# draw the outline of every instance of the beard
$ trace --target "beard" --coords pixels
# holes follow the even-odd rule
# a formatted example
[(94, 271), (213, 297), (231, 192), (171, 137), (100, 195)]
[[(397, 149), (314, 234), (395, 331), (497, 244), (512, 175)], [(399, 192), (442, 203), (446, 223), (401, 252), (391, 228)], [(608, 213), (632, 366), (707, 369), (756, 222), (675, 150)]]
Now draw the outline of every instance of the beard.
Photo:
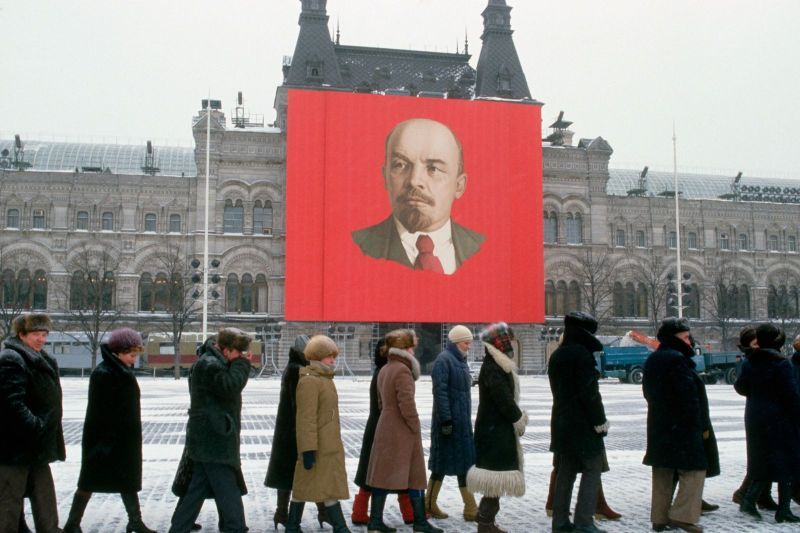
[(411, 189), (403, 193), (397, 200), (397, 205), (398, 209), (394, 214), (407, 230), (412, 233), (421, 231), (430, 226), (433, 222), (432, 217), (424, 212), (420, 207), (411, 205), (411, 201), (423, 202), (429, 206), (435, 207), (435, 199), (415, 189)]

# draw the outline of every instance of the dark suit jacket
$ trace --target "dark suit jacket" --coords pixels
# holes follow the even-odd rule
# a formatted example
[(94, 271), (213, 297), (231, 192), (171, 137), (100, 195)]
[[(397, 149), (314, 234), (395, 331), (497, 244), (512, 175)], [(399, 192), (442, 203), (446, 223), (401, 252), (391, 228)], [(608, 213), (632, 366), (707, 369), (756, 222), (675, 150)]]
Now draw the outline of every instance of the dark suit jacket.
[[(353, 232), (351, 237), (365, 255), (375, 258), (392, 260), (410, 268), (414, 268), (404, 249), (394, 221), (392, 215), (376, 225), (361, 229)], [(479, 251), (481, 245), (486, 238), (482, 235), (456, 223), (451, 218), (451, 228), (457, 269), (467, 259)]]

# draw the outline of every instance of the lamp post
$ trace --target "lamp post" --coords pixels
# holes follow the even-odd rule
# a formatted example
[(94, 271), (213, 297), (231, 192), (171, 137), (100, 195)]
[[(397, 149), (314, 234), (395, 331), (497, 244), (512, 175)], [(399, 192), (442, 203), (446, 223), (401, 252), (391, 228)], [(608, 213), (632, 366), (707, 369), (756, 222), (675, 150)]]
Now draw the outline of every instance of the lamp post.
[(279, 344), (282, 325), (277, 323), (270, 323), (269, 318), (262, 331), (262, 335), (264, 346), (261, 369), (258, 377), (262, 376), (266, 368), (266, 363), (267, 353), (266, 355), (267, 345), (269, 348), (269, 361), (272, 367), (270, 375), (275, 376), (282, 375), (277, 365), (276, 356), (276, 345)]

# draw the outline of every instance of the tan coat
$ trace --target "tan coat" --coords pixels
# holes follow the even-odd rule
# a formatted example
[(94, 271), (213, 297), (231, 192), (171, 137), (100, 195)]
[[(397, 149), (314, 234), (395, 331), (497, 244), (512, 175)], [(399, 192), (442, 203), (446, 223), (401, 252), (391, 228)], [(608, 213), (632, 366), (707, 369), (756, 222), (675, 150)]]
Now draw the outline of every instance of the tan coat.
[[(333, 380), (333, 370), (317, 361), (312, 361), (309, 366), (300, 369), (300, 376), (296, 392), (297, 409), (296, 414), (296, 430), (298, 457), (295, 467), (292, 496), (297, 501), (315, 502), (349, 499), (349, 494), (345, 462), (344, 447), (341, 439), (337, 392)], [(309, 471), (304, 468), (302, 456), (304, 451), (316, 451), (316, 463)]]
[(426, 475), (421, 436), (421, 427), (415, 401), (415, 381), (420, 375), (419, 363), (411, 354), (404, 350), (393, 348), (388, 352), (388, 362), (380, 371), (378, 377), (378, 393), (382, 408), (375, 432), (367, 476), (367, 484), (372, 487), (391, 490), (424, 489), (426, 485)]

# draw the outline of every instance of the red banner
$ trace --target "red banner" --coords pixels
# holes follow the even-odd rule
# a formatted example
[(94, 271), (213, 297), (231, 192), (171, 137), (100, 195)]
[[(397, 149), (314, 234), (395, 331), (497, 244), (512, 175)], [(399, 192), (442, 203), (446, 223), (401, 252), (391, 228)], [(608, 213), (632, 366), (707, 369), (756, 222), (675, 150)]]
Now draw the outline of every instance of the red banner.
[(285, 316), (287, 320), (363, 322), (542, 322), (544, 317), (543, 284), (541, 107), (497, 101), (450, 100), (318, 91), (289, 91), (286, 196), (287, 203)]

